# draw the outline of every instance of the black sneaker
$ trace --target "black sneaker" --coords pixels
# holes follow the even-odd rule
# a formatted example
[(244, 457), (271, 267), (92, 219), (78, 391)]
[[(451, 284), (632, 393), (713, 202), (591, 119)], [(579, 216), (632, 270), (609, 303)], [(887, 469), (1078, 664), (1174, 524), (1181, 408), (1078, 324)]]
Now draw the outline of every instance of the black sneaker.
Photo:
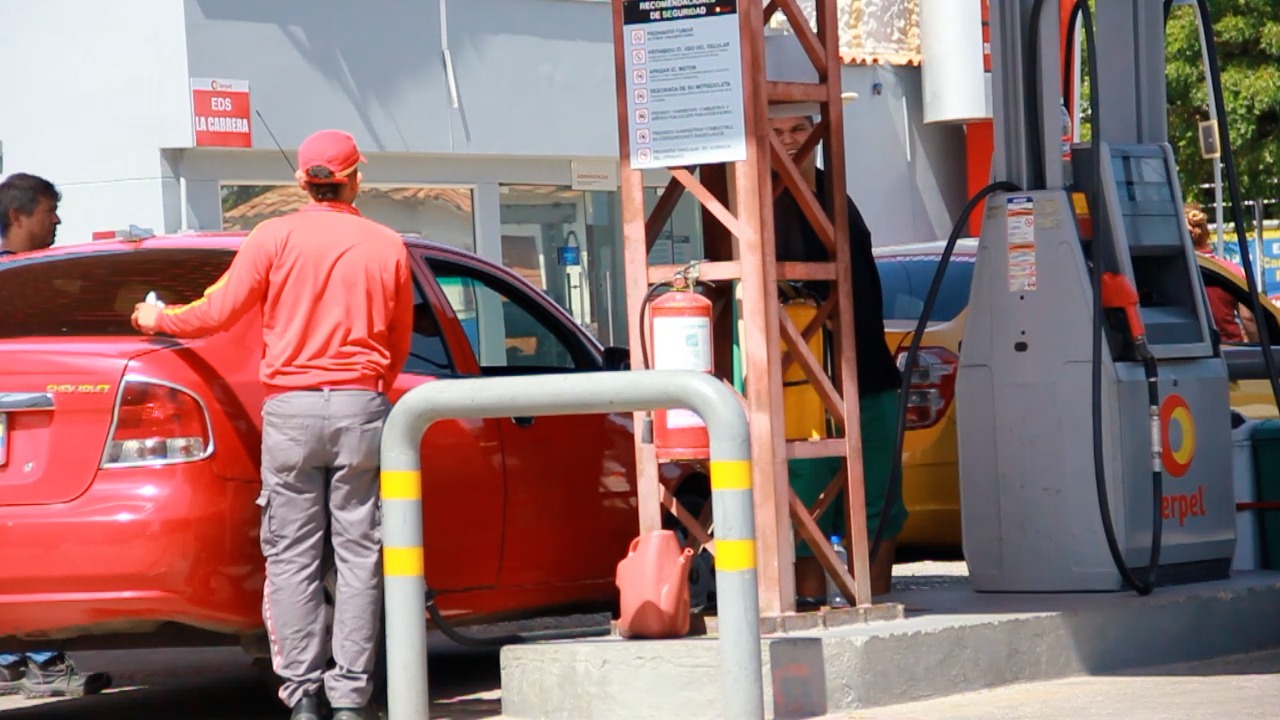
[(371, 720), (373, 717), (364, 706), (359, 708), (334, 708), (333, 720)]
[(292, 720), (321, 720), (321, 704), (318, 696), (314, 695), (305, 695), (293, 706), (290, 718)]
[(22, 688), (22, 681), (25, 675), (25, 660), (21, 659), (10, 665), (0, 665), (0, 696), (11, 695), (20, 693)]
[(58, 655), (44, 663), (38, 664), (28, 659), (21, 687), (23, 695), (29, 698), (69, 697), (76, 698), (101, 692), (110, 686), (112, 680), (108, 674), (101, 672), (82, 674), (77, 671), (70, 659), (63, 655)]

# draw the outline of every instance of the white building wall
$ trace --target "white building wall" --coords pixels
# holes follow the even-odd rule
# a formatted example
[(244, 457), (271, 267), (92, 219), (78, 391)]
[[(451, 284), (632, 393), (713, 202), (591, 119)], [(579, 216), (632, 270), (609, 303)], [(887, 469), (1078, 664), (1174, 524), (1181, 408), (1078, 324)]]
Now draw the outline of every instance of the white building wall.
[[(162, 231), (220, 228), (219, 183), (241, 181), (291, 182), (291, 173), (257, 114), (253, 115), (254, 150), (183, 149), (191, 144), (189, 76), (249, 81), (254, 109), (261, 111), (290, 156), (305, 134), (326, 126), (352, 130), (371, 161), (365, 177), (372, 183), (465, 185), (529, 182), (568, 185), (572, 157), (616, 158), (616, 124), (610, 3), (557, 0), (369, 0), (355, 5), (290, 0), (143, 0), (103, 3), (92, 0), (45, 0), (38, 2), (0, 2), (0, 27), (5, 29), (6, 73), (10, 106), (0, 112), (0, 140), (4, 145), (4, 173), (26, 170), (47, 176), (64, 190), (62, 243), (87, 240), (91, 231), (135, 223)], [(845, 67), (843, 83), (860, 97), (845, 107), (850, 189), (880, 245), (943, 237), (964, 199), (964, 142), (960, 128), (923, 125), (919, 68)], [(496, 218), (486, 218), (479, 203), (479, 248), (495, 248)], [(443, 29), (456, 72), (458, 107), (453, 108), (444, 63)]]
[(60, 243), (87, 242), (93, 230), (125, 227), (131, 223), (158, 228), (166, 227), (162, 189), (164, 175), (159, 148), (191, 143), (185, 34), (182, 3), (169, 0), (131, 0), (127, 2), (98, 2), (91, 0), (42, 0), (38, 2), (0, 2), (0, 27), (3, 39), (3, 106), (0, 110), (0, 140), (3, 144), (3, 174), (30, 172), (48, 178), (62, 190)]

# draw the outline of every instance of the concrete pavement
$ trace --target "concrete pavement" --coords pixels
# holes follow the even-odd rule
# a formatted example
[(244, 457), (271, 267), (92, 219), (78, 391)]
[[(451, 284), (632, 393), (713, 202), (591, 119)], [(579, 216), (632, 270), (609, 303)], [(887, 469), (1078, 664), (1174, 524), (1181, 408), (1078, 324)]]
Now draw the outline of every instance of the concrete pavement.
[(1280, 717), (1280, 652), (1267, 652), (1194, 663), (1164, 666), (1104, 676), (1079, 677), (1048, 682), (1030, 683), (829, 717), (825, 720), (1165, 720), (1264, 720)]

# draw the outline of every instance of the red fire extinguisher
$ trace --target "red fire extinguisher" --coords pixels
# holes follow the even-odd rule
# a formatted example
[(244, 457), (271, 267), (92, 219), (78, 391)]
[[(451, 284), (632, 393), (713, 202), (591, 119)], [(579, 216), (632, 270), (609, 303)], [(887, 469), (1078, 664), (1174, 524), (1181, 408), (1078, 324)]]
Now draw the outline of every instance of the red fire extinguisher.
[[(652, 339), (652, 368), (660, 370), (692, 370), (710, 373), (713, 369), (712, 332), (712, 301), (691, 290), (692, 281), (682, 274), (677, 276), (675, 288), (652, 301), (646, 330)], [(707, 429), (701, 418), (689, 409), (655, 410), (653, 425), (653, 439), (656, 455), (661, 459), (705, 459), (709, 457), (709, 441)]]

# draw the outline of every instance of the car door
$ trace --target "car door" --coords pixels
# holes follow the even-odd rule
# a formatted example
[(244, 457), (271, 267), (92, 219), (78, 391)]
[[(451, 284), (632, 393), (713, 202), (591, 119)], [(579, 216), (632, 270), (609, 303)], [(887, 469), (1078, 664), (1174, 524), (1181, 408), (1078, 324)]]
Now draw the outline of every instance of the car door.
[[(594, 580), (610, 580), (637, 527), (630, 417), (619, 415), (581, 415), (548, 417), (507, 417), (500, 420), (506, 482), (505, 535), (499, 581), (503, 587), (558, 584)], [(430, 258), (431, 271), (466, 335), (466, 346), (480, 376), (521, 376), (536, 384), (539, 374), (600, 370), (599, 355), (566, 315), (513, 274), (458, 259)]]
[[(1230, 383), (1231, 406), (1246, 416), (1253, 419), (1272, 418), (1279, 416), (1269, 380), (1235, 380)], [(1199, 266), (1205, 288), (1217, 287), (1224, 290), (1245, 309), (1253, 310), (1245, 280), (1232, 274), (1223, 266), (1215, 262), (1200, 261)], [(1273, 345), (1280, 343), (1280, 311), (1266, 298), (1259, 299), (1267, 316), (1269, 336)], [(1244, 344), (1257, 345), (1255, 338)], [(1255, 322), (1262, 322), (1261, 318), (1255, 318)]]
[[(493, 587), (497, 582), (501, 554), (505, 484), (499, 423), (493, 420), (450, 420), (435, 421), (424, 434), (420, 450), (423, 484), (423, 521), (425, 574), (428, 585), (435, 590), (460, 590)], [(460, 370), (449, 350), (449, 325), (444, 321), (446, 301), (430, 278), (426, 266), (415, 262), (413, 341), (408, 359), (389, 396), (393, 402), (410, 389), (438, 378), (455, 377), (471, 369), (465, 362)]]

